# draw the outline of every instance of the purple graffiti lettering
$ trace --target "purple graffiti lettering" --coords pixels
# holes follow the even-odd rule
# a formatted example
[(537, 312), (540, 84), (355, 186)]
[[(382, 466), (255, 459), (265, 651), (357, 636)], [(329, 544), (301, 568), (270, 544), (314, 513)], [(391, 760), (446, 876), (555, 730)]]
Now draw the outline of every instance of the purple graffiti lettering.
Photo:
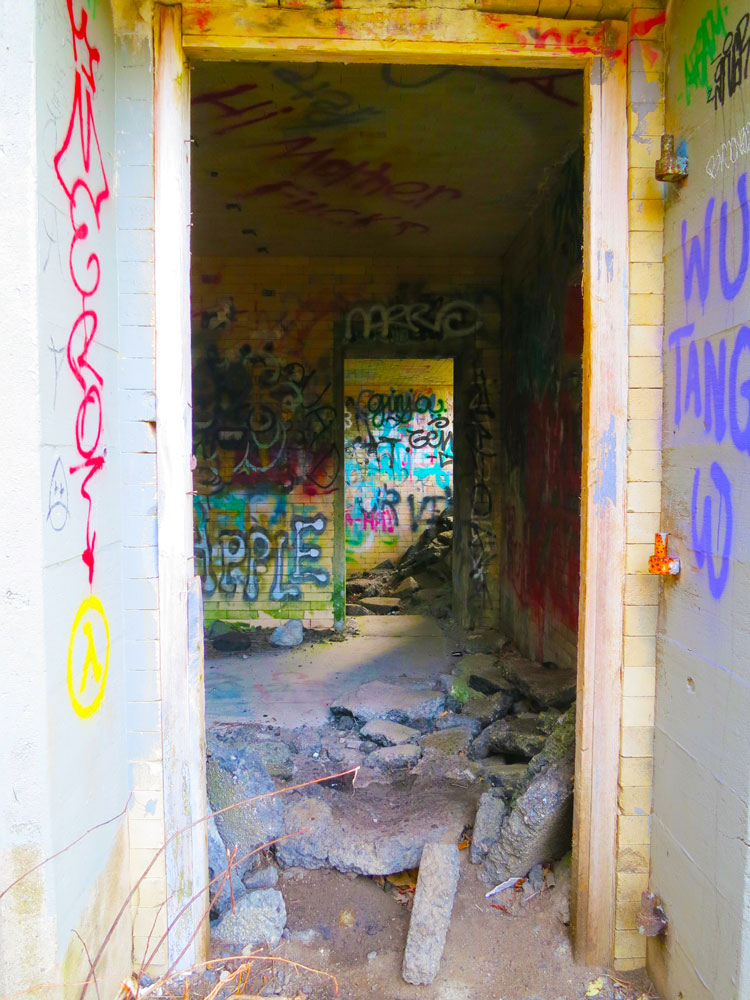
[[(738, 376), (741, 355), (744, 349), (750, 351), (750, 327), (742, 326), (738, 332), (731, 358), (729, 381), (730, 388), (729, 397), (729, 415), (731, 435), (734, 443), (738, 450), (750, 453), (750, 379), (745, 379), (738, 388)], [(740, 426), (740, 420), (738, 412), (739, 402), (738, 395), (744, 397), (749, 406), (744, 426)]]
[(709, 341), (704, 341), (704, 418), (706, 431), (710, 434), (713, 428), (714, 438), (719, 443), (723, 440), (726, 430), (725, 402), (726, 380), (726, 343), (724, 339), (719, 342), (718, 359), (718, 369), (714, 353), (713, 347)]
[(700, 417), (701, 411), (700, 367), (699, 364), (697, 346), (694, 340), (689, 343), (688, 356), (688, 366), (686, 380), (685, 403), (685, 412), (688, 413), (691, 407), (691, 399), (694, 400), (693, 404), (695, 416)]
[(670, 333), (668, 339), (669, 349), (674, 348), (675, 352), (675, 412), (674, 416), (676, 427), (680, 426), (682, 411), (682, 351), (681, 342), (693, 336), (694, 330), (694, 324), (692, 323), (685, 326), (677, 328)]
[(699, 235), (691, 237), (689, 249), (686, 255), (687, 231), (687, 220), (682, 221), (682, 249), (684, 284), (684, 300), (686, 304), (690, 301), (693, 291), (693, 278), (697, 275), (698, 290), (702, 310), (705, 306), (705, 302), (708, 295), (710, 282), (711, 229), (715, 200), (712, 196), (706, 206), (704, 221), (703, 247)]
[(748, 268), (748, 261), (750, 253), (750, 209), (748, 205), (747, 188), (747, 173), (743, 173), (738, 179), (737, 190), (742, 222), (742, 244), (737, 274), (734, 279), (730, 279), (727, 264), (728, 202), (723, 200), (720, 215), (719, 257), (719, 266), (721, 286), (725, 300), (730, 301), (736, 297), (744, 283)]
[[(712, 462), (710, 469), (711, 478), (718, 493), (718, 509), (716, 525), (716, 554), (713, 545), (713, 496), (707, 495), (703, 501), (702, 516), (699, 527), (698, 500), (701, 474), (699, 468), (695, 471), (692, 495), (692, 540), (699, 570), (707, 563), (707, 572), (710, 592), (716, 600), (720, 598), (727, 584), (730, 566), (729, 557), (731, 553), (733, 529), (733, 508), (731, 494), (731, 483), (725, 472), (717, 462)], [(722, 508), (725, 512), (725, 522), (723, 544), (720, 555), (721, 569), (717, 575), (713, 556), (718, 553), (721, 530)]]

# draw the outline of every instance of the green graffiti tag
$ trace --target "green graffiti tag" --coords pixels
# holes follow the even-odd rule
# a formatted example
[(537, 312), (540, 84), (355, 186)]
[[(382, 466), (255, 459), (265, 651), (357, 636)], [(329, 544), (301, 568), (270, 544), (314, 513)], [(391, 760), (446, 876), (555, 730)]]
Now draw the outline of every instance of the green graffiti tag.
[(685, 98), (688, 107), (691, 102), (691, 94), (693, 90), (703, 89), (708, 100), (710, 94), (709, 69), (719, 50), (727, 31), (723, 16), (729, 11), (727, 6), (722, 7), (720, 0), (716, 0), (715, 8), (707, 10), (700, 23), (692, 47), (684, 56)]

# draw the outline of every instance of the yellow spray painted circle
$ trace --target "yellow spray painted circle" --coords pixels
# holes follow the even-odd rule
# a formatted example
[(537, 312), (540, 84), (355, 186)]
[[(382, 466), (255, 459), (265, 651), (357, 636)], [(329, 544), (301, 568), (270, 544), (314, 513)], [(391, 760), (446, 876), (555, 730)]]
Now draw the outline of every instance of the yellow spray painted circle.
[(88, 718), (96, 712), (104, 697), (110, 654), (110, 634), (108, 622), (103, 606), (98, 597), (90, 595), (81, 604), (76, 614), (71, 631), (67, 663), (67, 686), (73, 709), (79, 717)]

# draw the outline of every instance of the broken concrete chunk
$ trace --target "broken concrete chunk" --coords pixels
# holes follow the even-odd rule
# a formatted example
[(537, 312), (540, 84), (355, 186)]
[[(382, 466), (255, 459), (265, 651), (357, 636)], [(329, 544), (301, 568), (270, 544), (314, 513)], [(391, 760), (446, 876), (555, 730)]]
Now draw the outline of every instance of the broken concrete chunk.
[(522, 785), (526, 779), (528, 770), (527, 765), (520, 763), (508, 764), (502, 756), (491, 756), (480, 761), (481, 772), (489, 784), (508, 795), (514, 794)]
[(431, 688), (419, 688), (374, 681), (366, 684), (331, 705), (330, 710), (334, 716), (353, 716), (360, 725), (375, 719), (382, 719), (416, 727), (422, 730), (426, 729), (445, 707), (445, 696), (441, 691)]
[(470, 787), (482, 777), (482, 765), (477, 762), (469, 761), (464, 755), (450, 755), (426, 746), (423, 750), (422, 758), (414, 769), (413, 773), (424, 779), (435, 780), (446, 786), (465, 787)]
[(372, 597), (364, 597), (359, 600), (360, 605), (367, 610), (375, 614), (389, 614), (400, 611), (401, 607), (401, 603), (399, 599), (394, 597), (386, 597), (374, 596)]
[(421, 742), (423, 746), (449, 755), (465, 754), (471, 739), (469, 731), (464, 727), (457, 726), (437, 731), (424, 737)]
[(506, 807), (503, 799), (490, 793), (484, 793), (480, 798), (478, 809), (475, 819), (470, 852), (470, 861), (474, 864), (482, 864), (491, 846), (497, 842), (506, 812)]
[(273, 645), (283, 647), (292, 647), (300, 644), (303, 640), (304, 634), (301, 620), (297, 619), (291, 619), (272, 630), (269, 640)]
[(362, 728), (361, 735), (382, 746), (393, 746), (410, 742), (420, 735), (419, 730), (383, 719), (373, 719)]
[(436, 718), (435, 723), (435, 730), (449, 729), (459, 727), (465, 729), (472, 736), (478, 735), (481, 729), (481, 724), (479, 720), (471, 716), (449, 712), (445, 712)]
[(401, 597), (410, 596), (417, 592), (419, 589), (419, 584), (415, 578), (411, 576), (407, 576), (396, 588), (394, 593)]
[[(207, 784), (209, 801), (213, 812), (273, 791), (275, 787), (258, 754), (249, 748), (235, 748), (233, 752), (219, 753), (215, 751), (207, 758)], [(241, 873), (257, 864), (257, 855), (240, 861), (246, 855), (279, 836), (283, 825), (282, 806), (278, 796), (272, 796), (237, 806), (216, 816), (216, 825), (222, 840), (231, 853), (237, 847), (236, 862)]]
[(460, 713), (467, 717), (476, 719), (482, 728), (487, 726), (506, 715), (513, 706), (513, 695), (511, 691), (500, 691), (492, 695), (473, 693), (463, 705)]
[(285, 780), (292, 777), (294, 770), (293, 758), (286, 744), (275, 740), (256, 741), (253, 746), (271, 777)]
[(391, 772), (405, 769), (415, 764), (421, 756), (421, 747), (408, 743), (383, 747), (369, 754), (368, 762), (386, 772)]
[(281, 893), (275, 889), (263, 889), (248, 894), (236, 901), (234, 912), (230, 910), (218, 920), (213, 929), (213, 935), (236, 953), (244, 949), (274, 948), (279, 944), (286, 922), (286, 907)]
[(517, 801), (508, 818), (503, 825), (499, 839), (490, 849), (481, 874), (486, 883), (496, 884), (513, 875), (526, 874), (536, 863), (554, 861), (570, 849), (572, 829), (573, 789), (574, 768), (572, 762), (565, 760), (549, 766), (543, 773), (536, 777)]
[(317, 790), (314, 796), (298, 793), (284, 795), (284, 832), (289, 836), (274, 846), (275, 857), (284, 868), (295, 867), (310, 869), (329, 868), (365, 875), (385, 875), (418, 867), (424, 844), (439, 841), (457, 843), (464, 828), (472, 822), (476, 807), (474, 795), (465, 789), (441, 783), (428, 785), (417, 781), (413, 783), (373, 783), (349, 796)]
[(242, 881), (248, 893), (258, 890), (272, 888), (278, 883), (279, 873), (277, 868), (273, 864), (269, 864), (243, 876)]
[(367, 609), (360, 604), (346, 604), (346, 616), (369, 616), (373, 614), (373, 612)]
[(402, 969), (404, 981), (417, 985), (428, 984), (434, 980), (438, 972), (444, 948), (459, 877), (459, 855), (457, 846), (446, 844), (426, 844), (422, 854)]
[(576, 672), (574, 668), (561, 667), (553, 663), (543, 664), (526, 659), (516, 652), (506, 652), (499, 655), (500, 668), (510, 683), (529, 698), (540, 708), (566, 708), (574, 701), (576, 694)]
[(484, 653), (472, 653), (461, 658), (456, 674), (458, 680), (462, 681), (475, 691), (487, 695), (491, 695), (501, 691), (511, 690), (512, 686), (498, 666), (496, 655)]
[(544, 747), (547, 737), (538, 729), (538, 716), (531, 714), (505, 717), (491, 724), (474, 740), (469, 749), (469, 756), (473, 759), (481, 759), (492, 754), (507, 753), (522, 756), (529, 760)]

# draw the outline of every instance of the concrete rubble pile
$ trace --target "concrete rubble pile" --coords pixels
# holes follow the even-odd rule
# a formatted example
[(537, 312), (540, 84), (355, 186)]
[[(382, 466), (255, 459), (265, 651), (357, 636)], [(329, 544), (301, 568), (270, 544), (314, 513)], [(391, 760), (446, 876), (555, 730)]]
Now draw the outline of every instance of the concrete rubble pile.
[(450, 582), (452, 573), (453, 531), (452, 509), (448, 507), (437, 515), (410, 548), (403, 554), (397, 565), (388, 560), (354, 578), (347, 581), (346, 592), (347, 599), (346, 614), (352, 616), (399, 613), (408, 611), (417, 612), (427, 609), (435, 618), (444, 619), (449, 616), (451, 608)]
[[(293, 785), (338, 774), (337, 778), (244, 805), (218, 816), (209, 838), (212, 878), (227, 867), (227, 853), (236, 850), (231, 892), (227, 883), (213, 904), (213, 935), (233, 949), (275, 947), (284, 932), (287, 911), (277, 886), (279, 870), (331, 868), (355, 874), (383, 876), (418, 867), (427, 844), (457, 844), (473, 826), (470, 860), (481, 867), (480, 878), (492, 885), (523, 876), (567, 854), (571, 840), (575, 721), (575, 671), (525, 659), (501, 637), (490, 631), (466, 637), (465, 649), (455, 651), (452, 672), (440, 675), (433, 684), (369, 682), (343, 695), (331, 705), (327, 725), (289, 730), (262, 724), (216, 724), (208, 732), (208, 782), (211, 810)], [(417, 958), (404, 964), (412, 977), (427, 975)], [(442, 943), (424, 945), (430, 954), (442, 952)], [(349, 772), (359, 768), (355, 785)]]

